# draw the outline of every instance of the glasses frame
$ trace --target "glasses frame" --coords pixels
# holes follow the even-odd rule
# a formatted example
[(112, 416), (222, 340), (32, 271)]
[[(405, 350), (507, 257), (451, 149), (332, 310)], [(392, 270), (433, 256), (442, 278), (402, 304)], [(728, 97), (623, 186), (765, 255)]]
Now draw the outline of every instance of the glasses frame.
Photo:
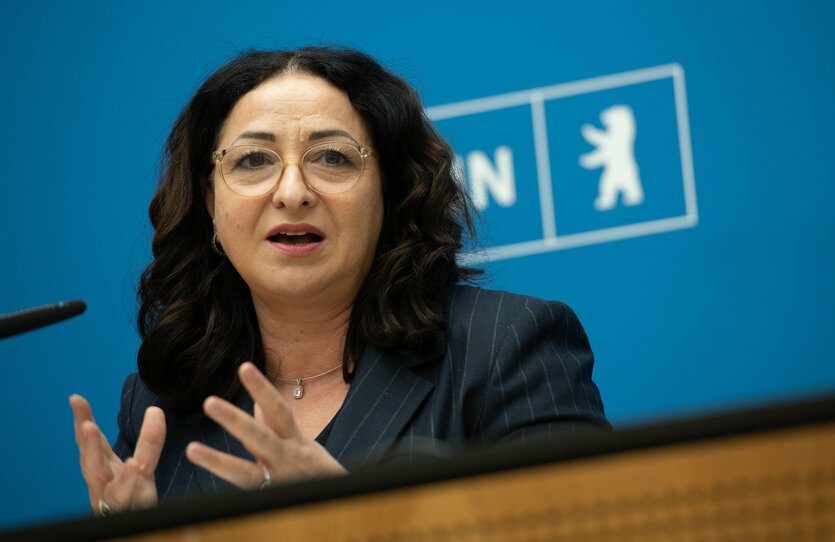
[[(285, 171), (287, 164), (281, 154), (276, 150), (263, 145), (253, 144), (241, 144), (212, 152), (211, 158), (217, 168), (224, 183), (232, 192), (241, 197), (262, 197), (272, 192), (279, 184)], [(273, 185), (262, 194), (254, 195), (242, 194), (232, 187), (223, 174), (222, 161), (227, 154), (238, 148), (246, 148), (262, 150), (275, 154), (280, 159), (281, 169)], [(312, 186), (304, 173), (304, 167), (298, 167), (307, 188), (318, 194), (337, 194), (346, 192), (354, 188), (365, 173), (368, 156), (377, 157), (376, 153), (372, 148), (351, 143), (339, 142), (339, 144), (352, 148), (357, 151), (361, 158), (361, 169), (357, 178), (348, 188), (335, 192), (327, 192), (319, 190)], [(304, 157), (312, 150), (325, 147), (335, 141), (324, 141), (308, 146), (301, 154), (299, 163), (303, 163)]]

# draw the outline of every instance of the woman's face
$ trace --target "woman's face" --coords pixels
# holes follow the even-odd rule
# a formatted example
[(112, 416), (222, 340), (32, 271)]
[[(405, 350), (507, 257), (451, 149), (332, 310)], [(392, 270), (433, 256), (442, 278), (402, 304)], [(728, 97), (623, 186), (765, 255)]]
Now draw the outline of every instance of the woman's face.
[(315, 193), (306, 185), (298, 164), (303, 152), (313, 144), (329, 141), (352, 144), (358, 147), (371, 147), (372, 143), (365, 124), (344, 93), (322, 78), (306, 74), (284, 73), (268, 80), (243, 96), (233, 108), (220, 131), (217, 150), (245, 144), (255, 144), (275, 150), (283, 160), (284, 170), (277, 185), (265, 196), (245, 197), (233, 193), (222, 180), (219, 166), (215, 168), (213, 190), (207, 196), (207, 205), (224, 252), (250, 288), (255, 302), (309, 303), (312, 308), (316, 303), (350, 305), (370, 268), (382, 225), (384, 207), (379, 166), (375, 157), (367, 156), (365, 169), (357, 184), (345, 192), (330, 194)]

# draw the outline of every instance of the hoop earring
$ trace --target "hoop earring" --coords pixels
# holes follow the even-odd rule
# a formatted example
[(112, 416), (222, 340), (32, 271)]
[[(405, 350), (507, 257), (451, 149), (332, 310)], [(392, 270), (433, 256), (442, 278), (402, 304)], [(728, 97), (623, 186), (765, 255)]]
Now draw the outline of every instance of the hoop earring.
[(214, 252), (220, 256), (225, 257), (226, 255), (221, 249), (217, 241), (218, 233), (214, 232), (210, 243)]

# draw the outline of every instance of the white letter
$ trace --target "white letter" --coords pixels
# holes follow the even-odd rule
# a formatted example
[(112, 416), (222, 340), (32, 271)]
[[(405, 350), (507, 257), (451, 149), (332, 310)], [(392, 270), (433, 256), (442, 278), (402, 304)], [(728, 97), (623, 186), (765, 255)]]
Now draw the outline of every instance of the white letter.
[(488, 190), (496, 202), (503, 207), (508, 207), (516, 203), (515, 180), (511, 148), (507, 146), (500, 146), (494, 151), (495, 168), (483, 151), (473, 151), (467, 154), (467, 166), (471, 197), (476, 208), (480, 210), (486, 209), (489, 203)]

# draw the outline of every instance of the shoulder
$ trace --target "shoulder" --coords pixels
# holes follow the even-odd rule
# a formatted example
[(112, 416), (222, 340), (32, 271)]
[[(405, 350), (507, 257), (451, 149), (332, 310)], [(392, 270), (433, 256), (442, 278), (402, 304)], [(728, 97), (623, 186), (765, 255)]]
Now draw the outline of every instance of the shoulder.
[(445, 292), (445, 309), (451, 307), (474, 306), (480, 303), (485, 304), (490, 304), (498, 306), (506, 301), (511, 306), (528, 299), (538, 299), (527, 296), (499, 290), (494, 290), (466, 284), (458, 284), (453, 286)]
[(459, 284), (450, 288), (445, 294), (444, 307), (446, 311), (453, 310), (457, 311), (466, 307), (490, 310), (491, 306), (496, 312), (510, 313), (518, 311), (527, 306), (551, 305), (560, 306), (566, 305), (558, 301), (550, 301), (535, 297), (499, 290), (495, 290), (464, 284)]
[(121, 432), (127, 437), (135, 440), (138, 433), (138, 428), (141, 427), (142, 417), (146, 408), (156, 404), (160, 401), (157, 396), (147, 388), (138, 373), (132, 373), (126, 379), (123, 385), (121, 396), (121, 404), (118, 416), (118, 425)]
[(124, 460), (128, 456), (132, 455), (143, 420), (145, 409), (149, 406), (158, 404), (159, 400), (157, 396), (147, 388), (138, 373), (132, 373), (126, 379), (122, 388), (120, 407), (117, 417), (117, 422), (119, 434), (113, 448), (114, 452)]
[(163, 409), (168, 420), (171, 412), (177, 412), (170, 402), (153, 392), (144, 382), (139, 373), (132, 373), (126, 378), (122, 389), (120, 410), (118, 416), (118, 425), (120, 430), (126, 438), (135, 440), (142, 423), (146, 409), (151, 406), (157, 406)]
[(445, 303), (445, 356), (456, 362), (448, 364), (451, 370), (475, 378), (480, 370), (488, 381), (512, 372), (533, 367), (532, 374), (544, 367), (561, 372), (564, 365), (575, 365), (574, 360), (590, 368), (593, 360), (587, 336), (575, 314), (566, 304), (513, 293), (467, 286), (456, 286), (447, 292)]
[(573, 311), (564, 303), (511, 293), (465, 286), (457, 286), (448, 292), (445, 308), (447, 320), (444, 370), (449, 373), (462, 408), (471, 413), (467, 422), (470, 433), (502, 437), (519, 432), (534, 431), (551, 424), (566, 425), (572, 432), (576, 423), (607, 426), (599, 393), (591, 378), (594, 359), (586, 334)]
[(123, 407), (127, 404), (136, 407), (146, 407), (156, 405), (160, 402), (160, 398), (146, 386), (139, 373), (132, 373), (126, 379), (123, 385), (122, 394), (122, 403)]
[(461, 333), (470, 334), (476, 331), (480, 334), (488, 333), (492, 335), (515, 328), (534, 328), (564, 326), (573, 330), (583, 332), (574, 313), (564, 302), (550, 301), (535, 297), (465, 285), (456, 285), (446, 292), (444, 304), (444, 314), (447, 324), (447, 331), (450, 339)]
[(121, 396), (121, 404), (117, 419), (119, 434), (117, 445), (114, 445), (114, 451), (117, 447), (132, 450), (137, 440), (144, 418), (146, 409), (151, 406), (161, 407), (165, 415), (167, 433), (170, 437), (174, 433), (180, 432), (194, 417), (181, 411), (172, 400), (159, 396), (146, 385), (139, 373), (132, 373), (126, 379), (123, 385)]

